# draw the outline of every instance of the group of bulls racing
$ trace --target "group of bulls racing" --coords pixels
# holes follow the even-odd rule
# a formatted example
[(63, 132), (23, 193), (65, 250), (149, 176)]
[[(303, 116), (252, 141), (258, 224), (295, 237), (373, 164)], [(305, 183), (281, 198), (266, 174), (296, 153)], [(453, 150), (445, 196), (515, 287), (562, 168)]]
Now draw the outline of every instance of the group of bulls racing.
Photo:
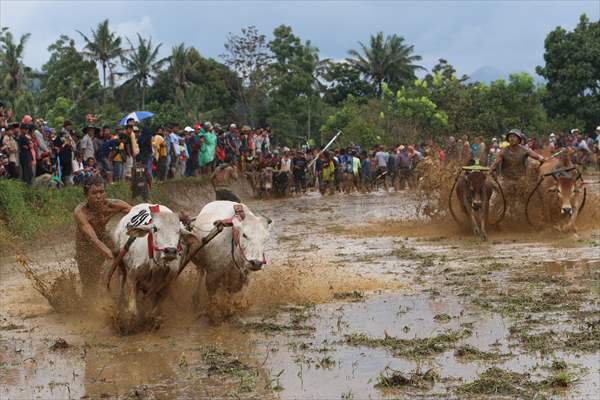
[[(451, 203), (457, 200), (475, 235), (486, 241), (492, 200), (502, 202), (501, 215), (511, 208), (523, 208), (529, 219), (528, 205), (532, 199), (537, 199), (539, 209), (544, 210), (544, 218), (552, 219), (557, 213), (562, 222), (561, 229), (575, 230), (575, 222), (585, 203), (586, 191), (577, 150), (568, 140), (537, 151), (525, 145), (525, 138), (518, 129), (507, 132), (504, 145), (489, 158), (480, 160), (475, 152), (461, 160), (454, 159), (451, 147), (446, 152), (430, 143), (422, 153), (409, 146), (400, 146), (387, 153), (382, 146), (371, 154), (355, 149), (342, 149), (335, 152), (320, 152), (309, 158), (299, 151), (292, 159), (289, 149), (283, 149), (283, 156), (275, 165), (270, 154), (242, 167), (225, 163), (216, 168), (211, 178), (216, 200), (204, 206), (199, 214), (193, 218), (183, 213), (176, 214), (165, 206), (143, 203), (133, 207), (122, 200), (107, 199), (103, 179), (98, 175), (90, 177), (83, 185), (86, 201), (75, 209), (75, 218), (77, 223), (76, 260), (84, 290), (95, 293), (104, 286), (109, 286), (115, 270), (120, 278), (119, 310), (125, 315), (138, 320), (155, 314), (170, 285), (190, 262), (195, 265), (204, 280), (210, 298), (220, 289), (233, 293), (240, 291), (247, 281), (249, 272), (260, 270), (266, 262), (264, 251), (272, 223), (269, 218), (255, 214), (232, 192), (231, 183), (240, 178), (240, 169), (248, 177), (258, 196), (269, 195), (273, 188), (283, 184), (285, 191), (293, 186), (299, 194), (307, 190), (307, 170), (316, 187), (324, 194), (337, 191), (370, 191), (381, 185), (387, 190), (390, 183), (397, 188), (419, 186), (419, 164), (433, 166), (433, 174), (439, 168), (456, 168), (457, 174), (449, 197), (450, 213), (457, 218)], [(125, 214), (110, 237), (106, 228), (108, 221), (117, 214)], [(109, 273), (98, 267), (98, 259), (107, 259), (111, 267)], [(400, 160), (397, 170), (390, 160)], [(517, 204), (507, 205), (507, 197)]]

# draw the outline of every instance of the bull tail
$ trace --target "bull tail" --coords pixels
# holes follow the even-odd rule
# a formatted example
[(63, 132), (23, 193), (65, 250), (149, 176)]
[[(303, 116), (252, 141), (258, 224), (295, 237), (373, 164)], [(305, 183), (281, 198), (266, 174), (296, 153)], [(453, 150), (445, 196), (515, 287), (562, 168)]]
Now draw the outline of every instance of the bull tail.
[(462, 171), (459, 171), (455, 179), (451, 189), (449, 193), (448, 204), (450, 212), (455, 222), (459, 223), (459, 222), (453, 210), (452, 205), (452, 196), (458, 180), (460, 176)]
[(533, 190), (529, 195), (526, 203), (525, 210), (526, 218), (528, 222), (531, 226), (535, 226), (534, 225), (531, 221), (528, 211), (529, 205), (529, 203), (532, 197), (537, 190), (544, 178), (545, 177), (541, 177)]
[(586, 187), (584, 185), (583, 190), (583, 199), (581, 205), (579, 207), (578, 213), (580, 214), (584, 207), (586, 203), (587, 191)]

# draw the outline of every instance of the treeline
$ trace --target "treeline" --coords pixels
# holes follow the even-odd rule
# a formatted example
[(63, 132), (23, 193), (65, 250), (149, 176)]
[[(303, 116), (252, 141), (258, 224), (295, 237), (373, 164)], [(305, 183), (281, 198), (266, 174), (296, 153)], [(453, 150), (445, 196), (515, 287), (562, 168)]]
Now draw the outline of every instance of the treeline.
[[(545, 41), (544, 66), (538, 66), (537, 71), (548, 83), (536, 86), (533, 78), (525, 73), (511, 74), (508, 80), (498, 80), (488, 84), (469, 81), (467, 76), (458, 77), (453, 66), (443, 59), (429, 71), (419, 64), (421, 58), (401, 36), (378, 33), (348, 52), (348, 57), (341, 62), (321, 58), (318, 49), (294, 34), (291, 27), (282, 25), (275, 29), (270, 40), (253, 26), (241, 29), (241, 34), (228, 34), (220, 60), (203, 57), (197, 50), (182, 43), (172, 48), (168, 57), (160, 58), (161, 44), (150, 38), (122, 38), (110, 29), (107, 19), (89, 32), (73, 32), (84, 40), (85, 46), (77, 49), (73, 37), (62, 35), (49, 48), (50, 58), (37, 72), (22, 63), (30, 34), (17, 38), (5, 27), (0, 32), (0, 100), (19, 117), (26, 114), (44, 118), (52, 127), (60, 127), (65, 117), (82, 125), (87, 114), (97, 115), (100, 124), (114, 125), (121, 116), (132, 110), (147, 110), (155, 113), (152, 124), (161, 125), (176, 121), (183, 125), (206, 120), (243, 123), (253, 126), (270, 126), (283, 144), (296, 145), (301, 143), (320, 144), (339, 130), (344, 130), (343, 141), (364, 145), (410, 142), (443, 135), (470, 135), (497, 136), (516, 126), (531, 136), (578, 127), (589, 132), (599, 123), (600, 113), (600, 22), (591, 22), (583, 14), (573, 32), (559, 27), (549, 33)], [(417, 79), (418, 71), (425, 71), (424, 79)]]

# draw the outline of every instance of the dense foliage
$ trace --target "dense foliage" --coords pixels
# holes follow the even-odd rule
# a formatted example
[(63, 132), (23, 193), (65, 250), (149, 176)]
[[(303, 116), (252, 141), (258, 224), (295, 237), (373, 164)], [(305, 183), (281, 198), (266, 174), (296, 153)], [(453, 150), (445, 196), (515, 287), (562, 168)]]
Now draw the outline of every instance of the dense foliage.
[(536, 69), (548, 82), (540, 86), (526, 73), (511, 74), (509, 78), (488, 83), (470, 82), (467, 76), (457, 77), (454, 67), (443, 58), (420, 80), (416, 72), (423, 70), (417, 50), (398, 35), (379, 32), (349, 51), (347, 59), (339, 61), (321, 58), (318, 49), (308, 40), (301, 40), (288, 25), (277, 26), (269, 39), (252, 25), (227, 37), (220, 61), (202, 56), (197, 50), (182, 43), (174, 46), (166, 59), (159, 56), (162, 44), (145, 37), (122, 38), (110, 30), (109, 20), (101, 21), (88, 35), (78, 31), (84, 40), (84, 47), (78, 50), (72, 37), (62, 35), (49, 47), (50, 57), (40, 71), (33, 71), (22, 62), (30, 35), (15, 38), (7, 28), (0, 30), (0, 99), (19, 117), (26, 113), (45, 118), (51, 126), (59, 126), (66, 117), (82, 125), (86, 114), (97, 114), (100, 124), (113, 124), (122, 114), (143, 108), (156, 113), (151, 123), (156, 126), (174, 121), (188, 125), (205, 120), (224, 123), (232, 121), (253, 126), (271, 126), (280, 144), (324, 143), (339, 130), (343, 131), (342, 142), (370, 145), (381, 143), (387, 144), (436, 138), (446, 135), (469, 135), (498, 136), (515, 126), (532, 135), (577, 127), (589, 130), (598, 125), (600, 105), (600, 22), (590, 22), (584, 14), (573, 32), (560, 27), (549, 33), (545, 42), (545, 65)]

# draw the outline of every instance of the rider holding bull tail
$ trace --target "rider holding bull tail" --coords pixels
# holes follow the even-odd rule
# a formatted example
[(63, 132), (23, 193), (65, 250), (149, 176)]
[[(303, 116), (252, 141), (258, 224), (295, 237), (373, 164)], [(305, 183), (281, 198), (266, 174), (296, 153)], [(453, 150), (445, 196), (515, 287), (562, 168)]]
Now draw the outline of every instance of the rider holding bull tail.
[(77, 206), (74, 213), (77, 228), (75, 257), (84, 291), (93, 292), (98, 288), (103, 274), (101, 270), (102, 258), (112, 261), (114, 257), (109, 237), (106, 231), (106, 225), (112, 217), (120, 213), (127, 214), (131, 209), (131, 205), (121, 200), (115, 199), (107, 199), (104, 182), (101, 176), (95, 175), (86, 179), (83, 185), (83, 190), (87, 201)]
[(522, 209), (521, 205), (521, 201), (524, 203), (529, 190), (530, 182), (527, 176), (527, 159), (530, 157), (542, 163), (546, 160), (543, 156), (524, 146), (524, 137), (520, 130), (516, 129), (511, 129), (506, 136), (509, 145), (503, 148), (497, 155), (491, 171), (495, 174), (499, 166), (502, 179), (502, 187), (507, 198), (509, 207), (509, 214), (516, 218), (520, 217)]
[(501, 174), (505, 179), (514, 180), (520, 179), (526, 175), (526, 161), (528, 157), (534, 158), (541, 163), (546, 159), (541, 155), (523, 145), (524, 137), (519, 129), (511, 129), (506, 137), (509, 143), (509, 146), (505, 147), (498, 155), (492, 168), (495, 171), (499, 165), (501, 168)]

